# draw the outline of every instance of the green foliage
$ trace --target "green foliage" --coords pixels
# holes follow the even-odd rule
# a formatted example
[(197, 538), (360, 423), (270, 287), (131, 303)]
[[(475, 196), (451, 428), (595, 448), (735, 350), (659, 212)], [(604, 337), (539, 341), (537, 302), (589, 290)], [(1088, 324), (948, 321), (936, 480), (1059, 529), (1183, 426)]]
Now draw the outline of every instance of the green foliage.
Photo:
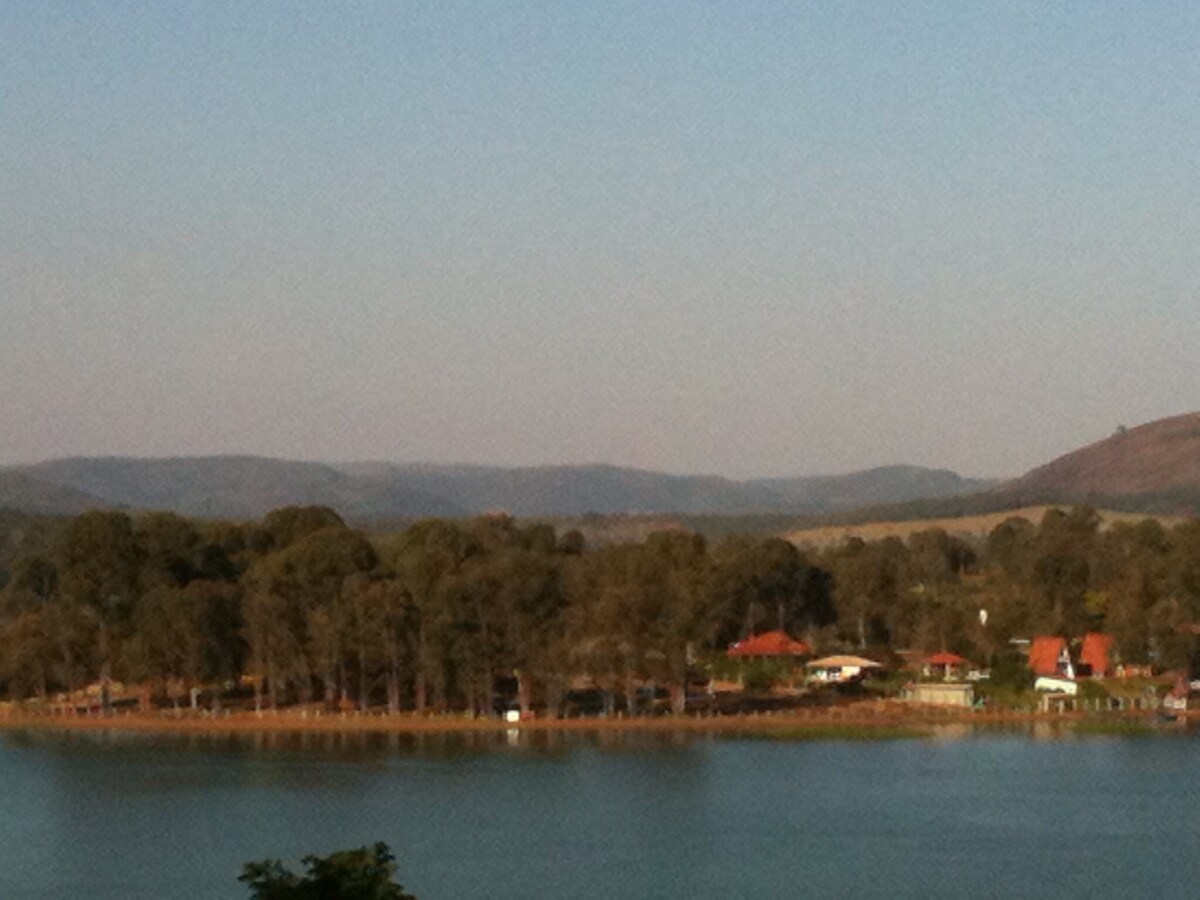
[(1095, 701), (1093, 700), (1105, 701), (1111, 696), (1108, 690), (1099, 682), (1095, 680), (1088, 679), (1079, 681), (1077, 697), (1082, 700)]
[(991, 668), (988, 682), (989, 686), (1000, 688), (1016, 687), (1023, 688), (1032, 686), (1035, 680), (1035, 676), (1029, 668), (1025, 656), (1014, 652), (1008, 652), (997, 657)]
[(1039, 694), (1032, 688), (1032, 680), (1026, 684), (981, 682), (975, 688), (976, 696), (990, 708), (1011, 709), (1035, 709), (1040, 701)]
[[(139, 683), (175, 701), (193, 687), (214, 695), (217, 687), (250, 676), (259, 705), (320, 702), (329, 710), (378, 707), (491, 714), (510, 700), (555, 716), (580, 684), (601, 694), (605, 711), (634, 714), (665, 706), (647, 698), (670, 695), (673, 710), (682, 711), (702, 659), (714, 660), (712, 671), (736, 677), (723, 655), (730, 643), (777, 627), (818, 646), (818, 653), (857, 652), (882, 659), (897, 648), (924, 654), (949, 649), (992, 671), (991, 690), (1019, 695), (1034, 680), (1009, 640), (1058, 633), (1076, 643), (1087, 629), (1110, 633), (1120, 662), (1171, 668), (1197, 667), (1197, 637), (1189, 626), (1200, 621), (1200, 524), (1190, 522), (1169, 529), (1154, 521), (1101, 529), (1094, 511), (1086, 508), (1049, 512), (1041, 523), (1009, 518), (984, 541), (970, 542), (937, 529), (873, 542), (855, 539), (821, 551), (803, 551), (776, 537), (729, 536), (713, 541), (674, 526), (627, 543), (588, 546), (581, 535), (502, 516), (416, 522), (395, 535), (367, 535), (349, 527), (327, 507), (276, 510), (257, 523), (204, 523), (169, 514), (89, 513), (58, 524), (32, 543), (19, 534), (25, 521), (10, 523), (0, 583), (0, 691), (9, 698), (46, 697), (112, 678)], [(768, 662), (744, 667), (748, 687), (761, 690), (787, 677), (786, 666)]]
[(793, 667), (784, 661), (766, 659), (746, 661), (741, 677), (746, 691), (752, 693), (765, 693), (777, 684), (791, 678), (794, 674)]
[(409, 894), (394, 880), (397, 869), (394, 858), (386, 844), (380, 842), (372, 846), (335, 852), (325, 857), (307, 856), (302, 860), (306, 869), (304, 874), (298, 875), (285, 868), (277, 859), (245, 864), (239, 880), (249, 886), (253, 900), (415, 900), (414, 895)]

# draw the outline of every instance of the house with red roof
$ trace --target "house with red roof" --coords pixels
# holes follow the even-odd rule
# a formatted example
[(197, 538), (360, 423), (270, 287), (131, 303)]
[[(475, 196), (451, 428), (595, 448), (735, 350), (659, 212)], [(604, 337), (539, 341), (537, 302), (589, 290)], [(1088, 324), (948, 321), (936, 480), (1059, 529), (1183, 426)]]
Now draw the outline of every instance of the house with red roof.
[(1035, 636), (1030, 647), (1028, 662), (1029, 667), (1036, 676), (1035, 690), (1046, 691), (1059, 696), (1075, 696), (1079, 690), (1075, 679), (1076, 675), (1066, 640), (1060, 636)]
[[(741, 664), (768, 661), (784, 662), (784, 668), (788, 669), (795, 675), (804, 659), (811, 655), (811, 648), (805, 643), (794, 639), (783, 630), (775, 630), (752, 636), (732, 644), (726, 651), (726, 656), (739, 662), (737, 687), (745, 689), (746, 667)], [(778, 674), (778, 667), (771, 666), (770, 669)]]
[(1112, 674), (1114, 669), (1112, 658), (1114, 640), (1110, 635), (1090, 631), (1082, 638), (1077, 655), (1072, 655), (1067, 639), (1056, 636), (1038, 636), (1034, 638), (1029, 651), (1028, 665), (1035, 675), (1043, 677), (1106, 677)]
[(727, 657), (743, 659), (764, 658), (778, 659), (782, 658), (794, 660), (811, 655), (811, 648), (805, 643), (792, 639), (785, 631), (775, 630), (756, 635), (735, 643), (728, 648)]
[(1083, 638), (1079, 656), (1079, 674), (1084, 677), (1106, 677), (1112, 673), (1113, 668), (1111, 657), (1114, 641), (1110, 635), (1093, 632), (1088, 632)]
[(1038, 677), (1062, 677), (1073, 679), (1075, 674), (1066, 640), (1058, 636), (1043, 636), (1034, 637), (1029, 649), (1028, 663), (1030, 670)]

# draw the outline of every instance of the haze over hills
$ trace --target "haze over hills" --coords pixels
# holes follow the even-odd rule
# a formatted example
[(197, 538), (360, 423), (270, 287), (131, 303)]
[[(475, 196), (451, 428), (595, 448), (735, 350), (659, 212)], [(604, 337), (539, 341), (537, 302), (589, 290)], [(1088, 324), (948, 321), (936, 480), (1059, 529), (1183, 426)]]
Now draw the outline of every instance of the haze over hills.
[[(144, 510), (168, 510), (191, 516), (219, 518), (254, 518), (282, 505), (329, 505), (351, 519), (390, 516), (462, 516), (465, 511), (448, 502), (399, 485), (355, 477), (325, 464), (250, 457), (205, 457), (152, 459), (132, 458), (72, 458), (45, 462), (3, 474), (17, 474), (58, 489), (72, 489), (96, 500), (87, 505)], [(54, 511), (73, 512), (74, 508)]]
[(273, 508), (291, 504), (324, 504), (353, 520), (464, 515), (499, 509), (521, 516), (633, 513), (677, 513), (716, 514), (773, 512), (813, 515), (860, 505), (969, 492), (990, 484), (944, 471), (898, 465), (839, 476), (739, 481), (713, 476), (680, 476), (605, 465), (509, 468), (485, 466), (370, 463), (338, 465), (247, 457), (152, 458), (70, 458), (0, 472), (25, 491), (0, 492), (0, 505), (23, 509), (36, 486), (40, 492), (37, 511), (73, 513), (87, 507), (170, 510), (193, 516), (241, 518), (259, 516)]
[(250, 518), (287, 504), (321, 504), (333, 507), (348, 519), (359, 521), (467, 515), (498, 509), (520, 516), (575, 516), (591, 513), (726, 515), (775, 514), (836, 517), (844, 522), (977, 514), (1043, 503), (1086, 502), (1116, 510), (1170, 514), (1200, 512), (1200, 413), (1190, 413), (1132, 428), (1064, 455), (1008, 483), (966, 478), (949, 471), (909, 466), (888, 466), (843, 475), (737, 480), (714, 476), (674, 475), (606, 465), (547, 466), (508, 468), (497, 466), (375, 463), (329, 464), (240, 456), (149, 459), (135, 458), (71, 458), (0, 470), (0, 507), (32, 512), (72, 514), (92, 507), (169, 510), (200, 517)]
[(36, 514), (48, 514), (69, 515), (106, 505), (101, 499), (74, 488), (38, 479), (21, 470), (0, 470), (0, 509), (7, 509)]

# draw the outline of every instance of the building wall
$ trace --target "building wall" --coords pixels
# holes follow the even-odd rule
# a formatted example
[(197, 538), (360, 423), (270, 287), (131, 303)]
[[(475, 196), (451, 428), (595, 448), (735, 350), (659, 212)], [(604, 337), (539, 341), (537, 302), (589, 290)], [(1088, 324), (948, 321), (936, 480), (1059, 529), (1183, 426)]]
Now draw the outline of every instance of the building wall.
[(974, 689), (972, 685), (928, 683), (919, 683), (908, 687), (907, 692), (907, 698), (915, 702), (970, 707), (974, 706)]

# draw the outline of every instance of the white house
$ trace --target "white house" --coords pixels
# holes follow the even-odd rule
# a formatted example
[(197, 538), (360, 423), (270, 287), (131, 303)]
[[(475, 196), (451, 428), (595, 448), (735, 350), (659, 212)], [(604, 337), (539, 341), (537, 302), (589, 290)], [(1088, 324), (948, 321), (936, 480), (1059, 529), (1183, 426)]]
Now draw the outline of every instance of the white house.
[(863, 678), (869, 671), (883, 669), (882, 665), (872, 660), (860, 657), (847, 655), (835, 655), (811, 661), (806, 665), (809, 681), (817, 683), (843, 683)]

